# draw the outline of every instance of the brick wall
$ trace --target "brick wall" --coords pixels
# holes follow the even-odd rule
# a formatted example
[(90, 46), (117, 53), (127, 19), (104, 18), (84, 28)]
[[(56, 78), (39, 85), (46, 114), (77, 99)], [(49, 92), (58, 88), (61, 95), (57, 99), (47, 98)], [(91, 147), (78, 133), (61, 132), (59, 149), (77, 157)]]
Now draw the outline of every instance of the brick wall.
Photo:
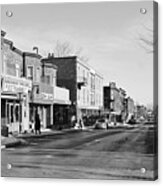
[(77, 96), (77, 92), (76, 75), (76, 57), (66, 57), (62, 58), (49, 58), (42, 60), (48, 63), (51, 63), (57, 66), (57, 86), (64, 87), (70, 90), (70, 99), (72, 102), (76, 102)]
[[(51, 85), (52, 86), (56, 86), (56, 80), (57, 82), (56, 78), (57, 68), (53, 66), (55, 65), (47, 65), (43, 63), (42, 66), (42, 81)], [(48, 82), (46, 82), (46, 81), (48, 77)]]
[(111, 83), (108, 87), (104, 87), (104, 109), (116, 112), (120, 114), (121, 112), (122, 110), (123, 112), (124, 106), (124, 101), (123, 103), (124, 99), (123, 101), (122, 96), (119, 90), (116, 86), (115, 83)]
[(4, 39), (4, 42), (2, 48), (2, 55), (3, 53), (2, 59), (4, 74), (9, 75), (20, 77), (22, 76), (23, 72), (23, 61), (22, 52), (14, 47), (12, 42), (8, 41), (9, 40)]
[(40, 82), (41, 78), (42, 71), (41, 66), (41, 62), (40, 60), (41, 56), (34, 55), (31, 53), (32, 54), (28, 53), (23, 53), (24, 59), (24, 76), (27, 77), (28, 75), (28, 67), (33, 67), (33, 82)]

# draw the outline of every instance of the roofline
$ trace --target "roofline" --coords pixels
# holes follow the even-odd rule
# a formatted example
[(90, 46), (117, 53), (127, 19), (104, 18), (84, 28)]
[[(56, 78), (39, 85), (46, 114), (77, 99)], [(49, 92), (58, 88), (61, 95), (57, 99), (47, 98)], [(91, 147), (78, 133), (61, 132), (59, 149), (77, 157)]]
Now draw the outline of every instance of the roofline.
[(9, 46), (10, 44), (10, 49), (15, 52), (19, 54), (19, 55), (23, 55), (23, 52), (19, 49), (14, 46), (12, 41), (8, 40), (9, 39), (4, 38), (4, 43), (8, 44)]
[(54, 59), (52, 60), (59, 59), (66, 59), (77, 58), (77, 56), (66, 56), (64, 57), (51, 57), (47, 58), (49, 57), (43, 58), (41, 59), (45, 61), (51, 60)]
[[(47, 62), (51, 60), (60, 59), (58, 60), (65, 59), (74, 59), (72, 58), (76, 59), (76, 63), (79, 63), (89, 70), (92, 69), (93, 69), (89, 64), (86, 64), (80, 60), (79, 60), (77, 56), (66, 56), (64, 57), (52, 57), (50, 58), (46, 57), (48, 58), (43, 58), (42, 60)], [(99, 78), (104, 79), (102, 75), (94, 69), (95, 72), (95, 75), (101, 77)]]
[(44, 66), (49, 68), (53, 67), (51, 68), (58, 69), (57, 66), (52, 63), (48, 63), (41, 61), (42, 62), (42, 66)]
[(30, 52), (23, 52), (23, 55), (26, 56), (35, 57), (39, 59), (41, 59), (43, 57), (39, 54), (38, 54)]

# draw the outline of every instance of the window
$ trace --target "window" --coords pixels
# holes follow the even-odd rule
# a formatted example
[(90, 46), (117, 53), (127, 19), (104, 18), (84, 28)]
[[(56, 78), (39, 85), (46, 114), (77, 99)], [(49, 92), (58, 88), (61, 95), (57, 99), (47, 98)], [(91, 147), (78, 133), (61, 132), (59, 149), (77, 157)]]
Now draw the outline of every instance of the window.
[(89, 106), (89, 91), (87, 89), (87, 103)]
[(19, 77), (19, 68), (16, 68), (16, 77)]
[(36, 72), (36, 81), (39, 82), (40, 82), (40, 69), (41, 68), (37, 67)]
[(14, 108), (12, 104), (11, 106), (11, 123), (15, 122), (14, 121)]
[(53, 86), (56, 86), (56, 78), (57, 77), (53, 76)]
[(16, 105), (15, 110), (15, 119), (17, 123), (19, 120), (19, 107), (20, 106)]
[(46, 76), (45, 77), (45, 83), (50, 84), (50, 76), (48, 75)]
[(36, 87), (36, 94), (39, 94), (39, 87)]
[(85, 104), (85, 89), (83, 89), (83, 104)]
[(8, 103), (7, 105), (7, 122), (9, 125), (10, 121), (10, 108)]
[(33, 66), (28, 66), (27, 71), (27, 77), (28, 79), (33, 80)]

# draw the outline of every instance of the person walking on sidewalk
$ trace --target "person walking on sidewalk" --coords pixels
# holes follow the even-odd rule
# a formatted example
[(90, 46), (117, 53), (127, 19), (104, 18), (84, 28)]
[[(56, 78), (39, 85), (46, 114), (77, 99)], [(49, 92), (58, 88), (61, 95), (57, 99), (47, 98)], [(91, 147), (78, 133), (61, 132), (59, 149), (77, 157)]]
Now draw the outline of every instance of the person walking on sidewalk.
[(71, 127), (75, 127), (76, 121), (76, 117), (74, 113), (71, 118)]
[(41, 127), (39, 113), (38, 115), (38, 111), (36, 108), (35, 119), (35, 134), (38, 134), (36, 133), (41, 134), (40, 127)]

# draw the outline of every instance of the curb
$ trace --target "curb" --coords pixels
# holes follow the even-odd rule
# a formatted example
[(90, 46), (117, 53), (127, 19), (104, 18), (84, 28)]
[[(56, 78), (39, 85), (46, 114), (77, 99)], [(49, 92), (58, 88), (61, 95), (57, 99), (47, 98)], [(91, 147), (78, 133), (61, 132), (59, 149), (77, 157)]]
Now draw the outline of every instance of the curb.
[(64, 130), (55, 132), (43, 133), (39, 135), (29, 135), (25, 136), (27, 135), (22, 136), (24, 135), (20, 136), (14, 136), (18, 139), (22, 139), (35, 138), (40, 138), (49, 136), (58, 135), (64, 135), (66, 133), (74, 133), (82, 131), (81, 129), (73, 129), (71, 130)]
[(23, 144), (27, 144), (21, 140), (18, 141), (14, 142), (13, 142), (3, 145), (1, 145), (1, 149), (7, 149), (5, 148), (15, 147)]

